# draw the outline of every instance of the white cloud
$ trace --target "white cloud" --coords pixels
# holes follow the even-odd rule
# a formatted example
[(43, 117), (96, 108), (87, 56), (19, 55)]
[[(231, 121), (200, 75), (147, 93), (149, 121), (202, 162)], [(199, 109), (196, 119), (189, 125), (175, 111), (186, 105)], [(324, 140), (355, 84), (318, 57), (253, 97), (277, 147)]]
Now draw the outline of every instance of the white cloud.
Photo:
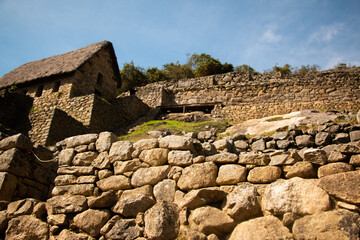
[(266, 28), (265, 32), (263, 34), (260, 39), (262, 42), (271, 43), (275, 43), (279, 42), (282, 38), (282, 36), (281, 35), (276, 33), (275, 31), (277, 27), (276, 25), (267, 25)]
[(339, 34), (339, 33), (343, 27), (343, 24), (339, 23), (330, 25), (326, 26), (323, 26), (310, 36), (309, 39), (310, 42), (330, 42), (335, 36)]

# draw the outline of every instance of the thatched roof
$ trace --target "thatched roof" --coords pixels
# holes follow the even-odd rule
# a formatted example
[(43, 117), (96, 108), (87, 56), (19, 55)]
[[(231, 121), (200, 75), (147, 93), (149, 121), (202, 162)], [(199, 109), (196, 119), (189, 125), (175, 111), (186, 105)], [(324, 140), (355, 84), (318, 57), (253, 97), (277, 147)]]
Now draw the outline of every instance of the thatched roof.
[(58, 55), (24, 64), (1, 77), (0, 80), (0, 88), (2, 88), (14, 85), (24, 84), (35, 81), (35, 80), (46, 79), (50, 77), (58, 76), (71, 73), (78, 69), (82, 65), (99, 51), (104, 48), (107, 48), (109, 50), (112, 57), (114, 72), (120, 82), (120, 77), (119, 70), (116, 58), (113, 47), (111, 42), (107, 41), (103, 41), (64, 54)]

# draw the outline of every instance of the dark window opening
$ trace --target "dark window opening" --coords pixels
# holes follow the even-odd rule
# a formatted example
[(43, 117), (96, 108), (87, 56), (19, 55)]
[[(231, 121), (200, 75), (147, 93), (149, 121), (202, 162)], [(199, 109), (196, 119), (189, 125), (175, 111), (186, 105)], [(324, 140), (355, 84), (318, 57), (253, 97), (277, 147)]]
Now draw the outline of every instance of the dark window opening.
[(38, 86), (35, 96), (38, 97), (40, 97), (41, 96), (43, 91), (44, 85), (39, 85), (41, 86)]
[(178, 105), (163, 107), (161, 107), (161, 112), (164, 113), (184, 113), (188, 112), (201, 111), (205, 113), (211, 113), (211, 112), (214, 108), (216, 104), (206, 104), (202, 105), (201, 104), (197, 105)]
[(103, 82), (103, 76), (100, 72), (98, 75), (96, 84), (99, 86), (102, 86)]
[(96, 88), (94, 92), (97, 96), (101, 97), (102, 96), (101, 92), (97, 89)]
[(52, 91), (53, 92), (58, 92), (59, 90), (60, 84), (61, 84), (59, 80), (58, 82), (54, 83), (54, 85)]

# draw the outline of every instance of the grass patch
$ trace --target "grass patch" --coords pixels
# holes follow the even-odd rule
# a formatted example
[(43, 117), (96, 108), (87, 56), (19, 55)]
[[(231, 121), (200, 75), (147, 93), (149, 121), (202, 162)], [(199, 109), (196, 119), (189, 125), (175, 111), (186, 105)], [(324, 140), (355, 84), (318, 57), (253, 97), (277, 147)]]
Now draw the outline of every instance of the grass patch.
[(270, 118), (265, 120), (265, 121), (270, 122), (283, 120), (286, 119), (281, 116), (277, 116), (277, 117)]
[(158, 120), (154, 120), (143, 124), (137, 127), (135, 131), (129, 134), (119, 137), (120, 140), (127, 140), (136, 141), (141, 139), (148, 138), (147, 132), (152, 131), (168, 131), (174, 134), (181, 134), (183, 131), (188, 132), (196, 132), (208, 130), (212, 127), (218, 129), (218, 132), (221, 132), (231, 125), (228, 121), (211, 122), (207, 121), (208, 122), (193, 123), (176, 121)]
[(349, 124), (354, 125), (358, 123), (357, 120), (357, 119), (358, 118), (354, 117), (351, 119), (349, 119), (343, 116), (341, 116), (335, 119), (334, 120), (335, 123), (351, 123)]

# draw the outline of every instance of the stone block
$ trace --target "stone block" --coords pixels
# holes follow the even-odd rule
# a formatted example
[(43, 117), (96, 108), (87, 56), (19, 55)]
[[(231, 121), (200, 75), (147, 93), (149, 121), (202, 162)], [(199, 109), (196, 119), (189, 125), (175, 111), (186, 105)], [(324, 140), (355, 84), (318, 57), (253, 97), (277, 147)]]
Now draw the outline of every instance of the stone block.
[(4, 172), (0, 172), (0, 201), (8, 201), (10, 202), (11, 200), (17, 185), (17, 177), (9, 173)]

